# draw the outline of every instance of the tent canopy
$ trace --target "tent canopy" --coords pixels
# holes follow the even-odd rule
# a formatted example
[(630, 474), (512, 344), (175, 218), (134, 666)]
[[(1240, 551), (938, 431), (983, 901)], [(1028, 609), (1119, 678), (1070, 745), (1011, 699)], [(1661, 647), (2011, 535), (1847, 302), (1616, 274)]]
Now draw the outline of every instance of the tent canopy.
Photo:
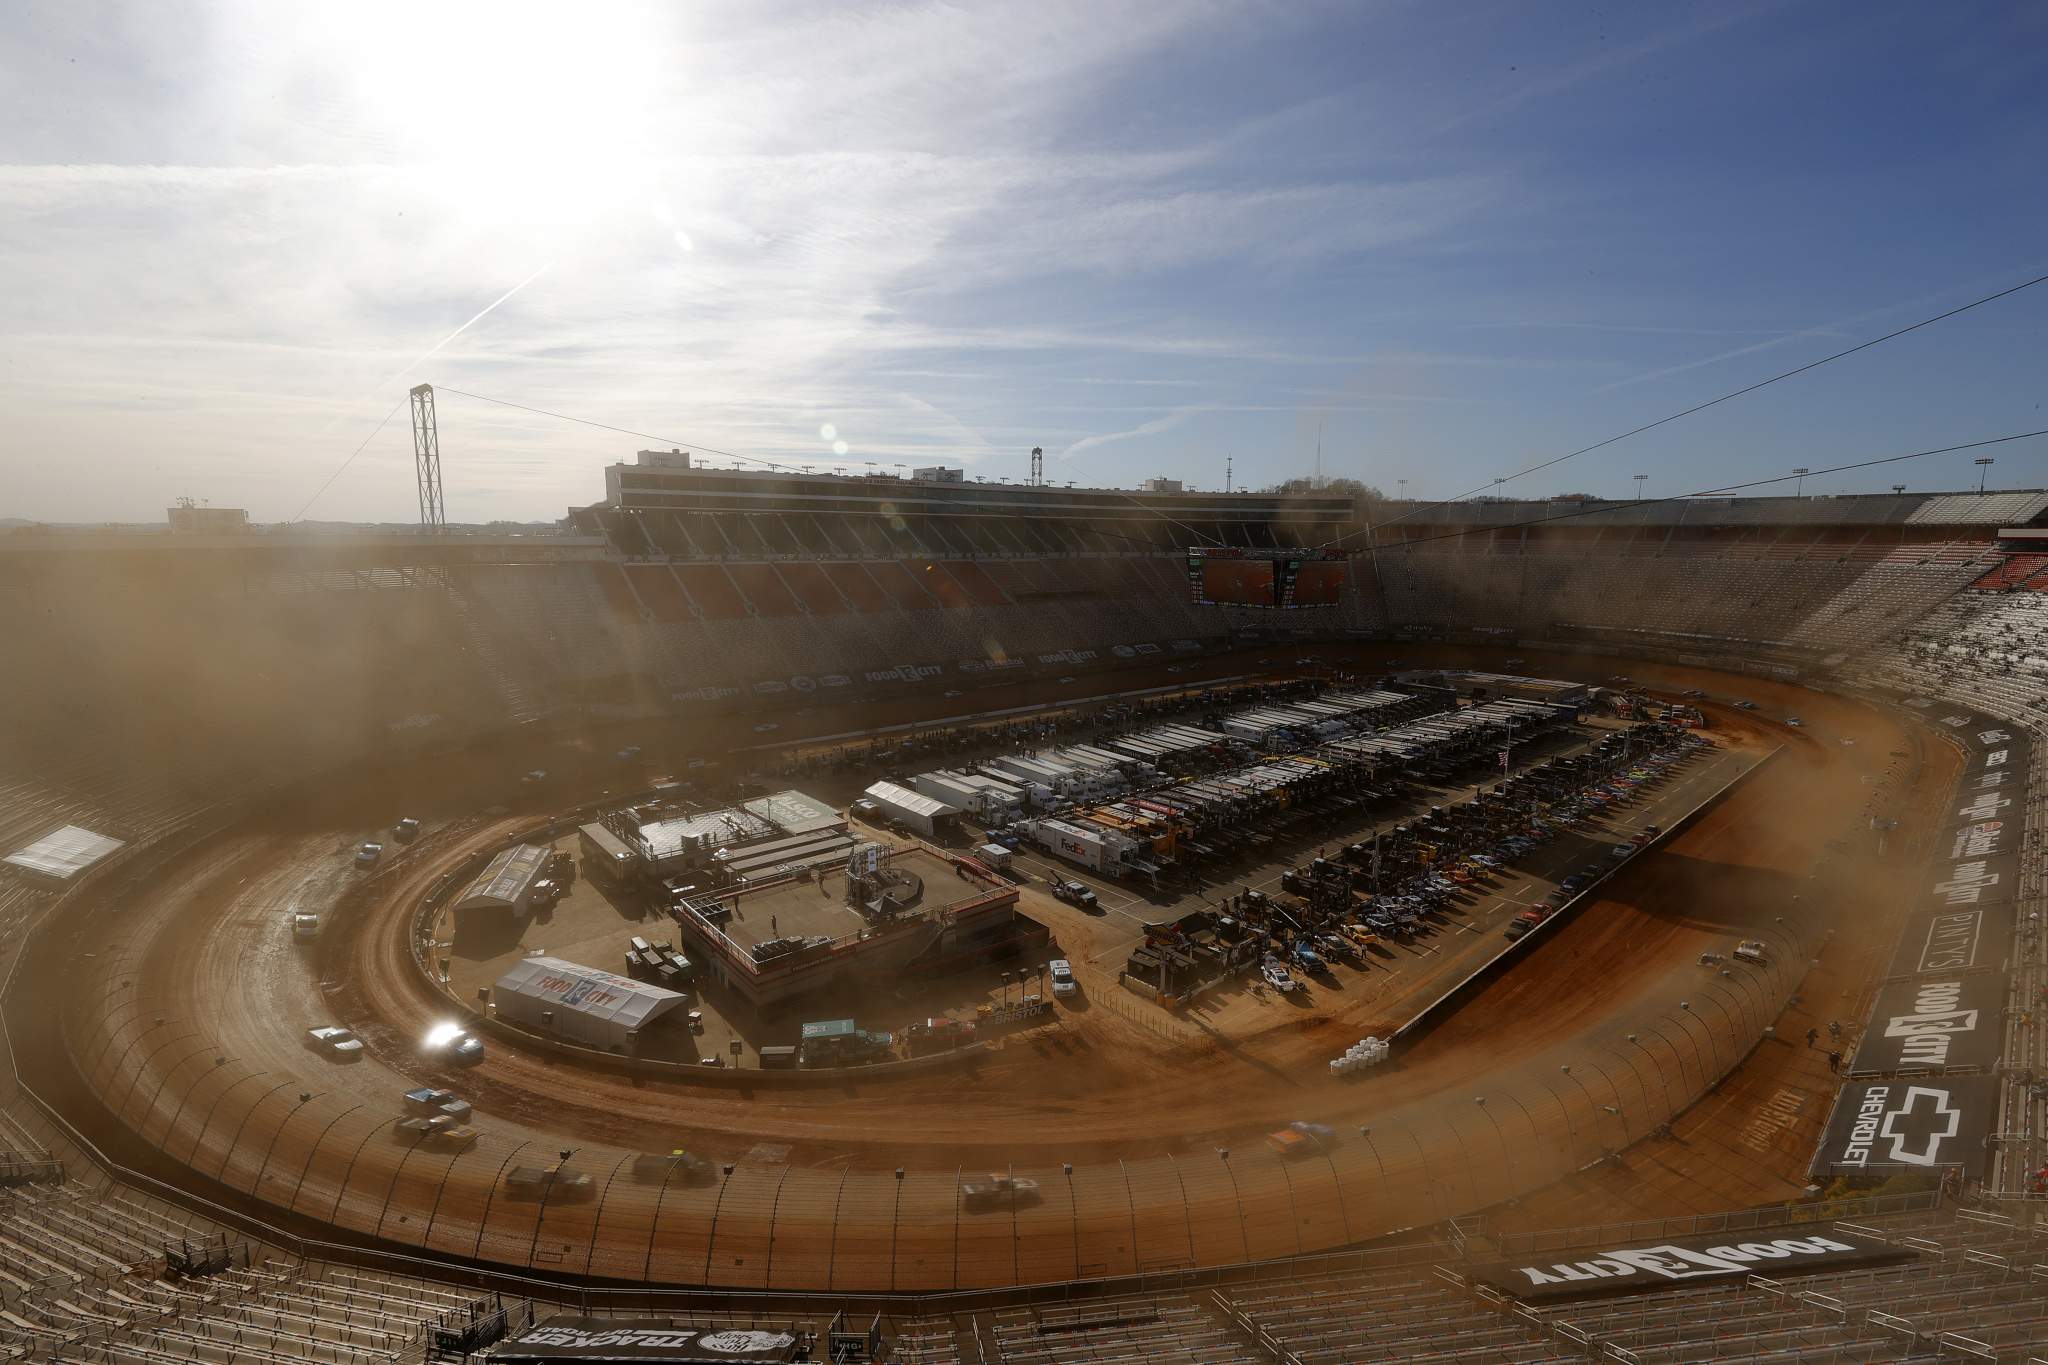
[[(541, 1008), (556, 1011), (559, 1031), (577, 1036), (594, 1032), (608, 1036), (649, 1025), (685, 1002), (682, 994), (560, 959), (542, 956), (521, 960), (499, 979), (494, 990), (500, 1014), (515, 1014), (523, 1020), (536, 1019)], [(572, 1011), (596, 1024), (596, 1030), (581, 1030), (568, 1026), (561, 1016)], [(521, 1009), (517, 1002), (524, 1001), (530, 1008)]]
[(60, 881), (68, 881), (124, 847), (124, 842), (74, 825), (66, 825), (0, 860), (33, 875)]

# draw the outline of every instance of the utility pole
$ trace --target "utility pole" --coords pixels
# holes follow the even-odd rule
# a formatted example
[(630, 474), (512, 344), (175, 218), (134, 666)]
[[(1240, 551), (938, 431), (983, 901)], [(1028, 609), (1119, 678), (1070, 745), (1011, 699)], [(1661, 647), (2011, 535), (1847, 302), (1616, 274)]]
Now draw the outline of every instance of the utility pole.
[(411, 390), (411, 410), (416, 463), (420, 525), (432, 534), (445, 531), (445, 519), (434, 393), (431, 384), (420, 384)]

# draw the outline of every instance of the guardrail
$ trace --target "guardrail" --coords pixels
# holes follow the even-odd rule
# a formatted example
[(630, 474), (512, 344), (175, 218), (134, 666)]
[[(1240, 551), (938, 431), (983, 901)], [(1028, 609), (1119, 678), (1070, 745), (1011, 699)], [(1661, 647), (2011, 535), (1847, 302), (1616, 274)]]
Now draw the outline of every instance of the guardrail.
[[(1708, 809), (1744, 785), (1783, 750), (1774, 749), (1680, 815), (1628, 859), (1612, 866), (1518, 939), (1506, 941), (1496, 953), (1446, 989), (1393, 1032), (1389, 1040), (1398, 1046), (1405, 1046), (1437, 1025), (1442, 1014), (1462, 1003), (1467, 994), (1500, 973), (1596, 900), (1601, 887), (1636, 859), (1667, 842)], [(1684, 777), (1682, 770), (1674, 776)]]

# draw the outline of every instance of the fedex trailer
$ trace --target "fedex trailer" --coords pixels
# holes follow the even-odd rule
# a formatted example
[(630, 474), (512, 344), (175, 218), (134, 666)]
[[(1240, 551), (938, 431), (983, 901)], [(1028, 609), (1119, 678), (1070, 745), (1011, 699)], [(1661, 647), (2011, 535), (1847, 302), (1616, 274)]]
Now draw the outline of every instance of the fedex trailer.
[(1063, 820), (1041, 820), (1032, 823), (1031, 837), (1047, 852), (1092, 871), (1117, 878), (1137, 856), (1140, 846), (1136, 841), (1116, 831), (1071, 823)]

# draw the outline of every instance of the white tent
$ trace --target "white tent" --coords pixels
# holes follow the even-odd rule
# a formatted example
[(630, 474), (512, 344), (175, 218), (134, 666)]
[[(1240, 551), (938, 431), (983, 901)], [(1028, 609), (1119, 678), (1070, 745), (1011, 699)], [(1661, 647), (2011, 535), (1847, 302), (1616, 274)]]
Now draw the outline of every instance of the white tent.
[(882, 781), (867, 788), (864, 795), (886, 813), (910, 828), (928, 837), (935, 833), (935, 825), (940, 820), (959, 813), (960, 808), (892, 782)]
[(611, 1051), (627, 1052), (631, 1033), (651, 1025), (686, 1002), (682, 994), (560, 959), (542, 956), (521, 960), (499, 979), (492, 993), (498, 1018), (549, 1037)]
[(124, 847), (124, 842), (74, 825), (67, 825), (0, 860), (31, 875), (52, 881), (67, 882)]
[(522, 844), (501, 851), (465, 891), (452, 907), (458, 912), (485, 910), (508, 911), (522, 915), (526, 913), (534, 885), (539, 878), (551, 851), (546, 846)]

